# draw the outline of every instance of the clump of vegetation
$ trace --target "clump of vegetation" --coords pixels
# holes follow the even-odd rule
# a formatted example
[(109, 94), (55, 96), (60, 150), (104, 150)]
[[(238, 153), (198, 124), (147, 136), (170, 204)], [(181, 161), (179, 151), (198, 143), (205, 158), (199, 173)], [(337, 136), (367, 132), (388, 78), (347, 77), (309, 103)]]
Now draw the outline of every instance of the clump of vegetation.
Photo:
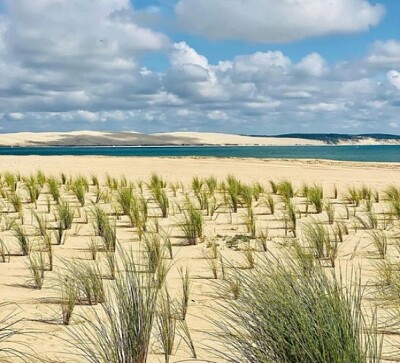
[(330, 262), (332, 267), (335, 267), (335, 261), (337, 257), (338, 249), (338, 241), (332, 240), (329, 231), (323, 224), (315, 220), (303, 226), (303, 235), (305, 240), (307, 244), (314, 252), (315, 258), (320, 260), (324, 259), (328, 259)]
[(317, 214), (322, 213), (323, 209), (323, 190), (322, 186), (317, 185), (313, 185), (315, 186), (308, 188), (307, 193), (307, 201), (313, 205), (314, 205)]
[(28, 256), (30, 252), (30, 244), (29, 239), (22, 225), (17, 224), (13, 227), (13, 231), (14, 235), (16, 238), (23, 256)]
[(230, 207), (233, 213), (237, 213), (240, 202), (240, 194), (242, 189), (242, 185), (240, 181), (234, 176), (233, 175), (229, 175), (226, 179), (225, 189)]
[(80, 176), (73, 181), (70, 187), (72, 191), (76, 196), (81, 206), (85, 206), (85, 193), (89, 191), (89, 185), (87, 179), (84, 177)]
[(106, 296), (105, 302), (101, 304), (99, 310), (92, 310), (91, 313), (80, 317), (84, 322), (70, 331), (76, 348), (80, 350), (83, 359), (88, 362), (97, 363), (104, 363), (104, 357), (108, 357), (109, 361), (114, 363), (121, 362), (146, 362), (150, 346), (150, 339), (156, 312), (159, 290), (154, 286), (153, 275), (148, 273), (140, 273), (131, 253), (121, 254), (122, 268), (117, 274), (114, 282)]
[(13, 338), (24, 335), (24, 331), (17, 327), (17, 324), (22, 320), (16, 318), (16, 314), (15, 310), (10, 312), (8, 310), (8, 306), (13, 305), (6, 302), (1, 302), (0, 305), (0, 361), (5, 363), (13, 361), (17, 358), (21, 358), (23, 360), (27, 359), (27, 354), (25, 354), (16, 346), (17, 342)]
[(294, 196), (295, 195), (294, 190), (292, 183), (288, 180), (284, 180), (280, 182), (279, 182), (277, 186), (277, 193), (282, 196), (283, 200), (284, 198), (285, 203), (288, 203)]
[(185, 239), (189, 245), (196, 245), (199, 239), (203, 237), (203, 226), (204, 222), (202, 212), (196, 208), (194, 204), (189, 201), (187, 204), (187, 209), (183, 211), (183, 218), (180, 224), (180, 227)]
[(386, 198), (389, 202), (390, 203), (391, 213), (398, 218), (400, 218), (400, 188), (393, 185), (392, 185), (387, 188), (386, 189), (384, 193)]
[(224, 338), (226, 349), (224, 358), (231, 362), (335, 362), (342, 363), (355, 362), (364, 363), (369, 361), (376, 362), (380, 361), (380, 339), (374, 330), (370, 328), (361, 308), (362, 290), (356, 281), (346, 290), (342, 284), (342, 279), (333, 274), (327, 276), (319, 267), (310, 275), (302, 274), (294, 263), (280, 263), (275, 260), (265, 260), (260, 269), (242, 271), (240, 275), (240, 293), (236, 299), (227, 300), (223, 308), (218, 311), (224, 320), (214, 322), (220, 330), (219, 336)]

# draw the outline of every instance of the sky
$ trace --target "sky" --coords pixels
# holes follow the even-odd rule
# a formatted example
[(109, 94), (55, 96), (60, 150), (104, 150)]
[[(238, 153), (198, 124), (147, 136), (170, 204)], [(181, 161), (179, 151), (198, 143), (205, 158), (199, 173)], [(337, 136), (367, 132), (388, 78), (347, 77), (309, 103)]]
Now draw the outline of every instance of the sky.
[(274, 135), (288, 133), (400, 133), (400, 0), (78, 0), (0, 0), (0, 132), (89, 130), (153, 132), (192, 131)]

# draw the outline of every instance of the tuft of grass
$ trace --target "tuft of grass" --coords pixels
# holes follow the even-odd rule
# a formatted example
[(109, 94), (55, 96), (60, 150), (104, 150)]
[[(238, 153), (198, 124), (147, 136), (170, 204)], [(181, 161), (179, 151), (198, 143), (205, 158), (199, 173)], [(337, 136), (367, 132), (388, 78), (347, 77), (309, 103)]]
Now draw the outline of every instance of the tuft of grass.
[(0, 262), (4, 263), (9, 262), (10, 262), (10, 253), (7, 247), (2, 239), (0, 237)]
[(254, 251), (250, 246), (246, 246), (246, 247), (242, 252), (247, 262), (247, 264), (246, 268), (251, 269), (255, 268), (256, 263), (255, 259), (255, 255)]
[(165, 360), (165, 363), (169, 363), (173, 350), (175, 338), (176, 328), (176, 321), (172, 307), (171, 299), (168, 291), (164, 290), (160, 295), (158, 303), (158, 307), (157, 311), (156, 322), (158, 328), (159, 334), (159, 339), (162, 347)]
[(282, 196), (282, 197), (287, 204), (294, 196), (294, 191), (292, 183), (288, 180), (284, 180), (280, 182), (279, 182), (277, 186), (277, 193)]
[(97, 239), (93, 236), (92, 236), (88, 245), (89, 253), (90, 251), (90, 256), (92, 260), (96, 260), (99, 249), (99, 247)]
[(262, 251), (264, 252), (268, 252), (268, 242), (272, 240), (270, 239), (269, 235), (269, 232), (268, 227), (265, 231), (261, 231), (257, 234), (256, 239), (257, 242), (260, 246)]
[(322, 224), (315, 220), (303, 226), (303, 236), (308, 246), (314, 251), (314, 255), (316, 259), (328, 259), (330, 262), (332, 267), (335, 267), (335, 261), (337, 257), (338, 249), (338, 245), (337, 241), (332, 241), (330, 234), (327, 228)]
[(350, 287), (345, 288), (341, 278), (332, 273), (328, 276), (318, 267), (313, 274), (307, 275), (300, 273), (297, 266), (290, 262), (285, 264), (272, 259), (265, 259), (260, 269), (242, 271), (240, 275), (241, 291), (236, 300), (226, 300), (224, 306), (217, 311), (224, 317), (215, 323), (218, 329), (218, 337), (222, 337), (225, 343), (224, 358), (231, 362), (243, 363), (266, 362), (284, 363), (289, 362), (302, 362), (306, 363), (317, 362), (354, 363), (377, 362), (381, 359), (381, 340), (364, 315), (361, 306), (363, 291), (358, 281), (353, 282)]
[(74, 216), (74, 210), (70, 206), (68, 202), (61, 201), (57, 206), (55, 214), (56, 224), (55, 231), (56, 243), (59, 245), (64, 244), (66, 239), (66, 231), (71, 229)]
[(228, 198), (228, 202), (233, 213), (237, 213), (239, 204), (240, 202), (240, 195), (242, 187), (241, 183), (237, 178), (232, 175), (228, 175), (226, 179), (225, 190), (227, 194)]
[(73, 311), (78, 300), (78, 292), (75, 280), (69, 276), (67, 276), (62, 279), (61, 284), (61, 301), (62, 319), (63, 325), (69, 325), (72, 317)]
[(162, 262), (162, 260), (164, 257), (164, 249), (161, 244), (160, 235), (155, 233), (149, 233), (144, 235), (144, 241), (145, 253), (147, 260), (147, 265), (149, 269), (149, 272), (154, 274), (157, 270)]
[(201, 210), (196, 209), (193, 203), (189, 202), (188, 203), (187, 209), (183, 211), (183, 218), (180, 224), (180, 227), (185, 239), (189, 245), (195, 245), (198, 243), (198, 239), (203, 237), (203, 224), (204, 226), (203, 216)]
[(13, 228), (13, 233), (16, 238), (23, 256), (28, 256), (30, 252), (30, 245), (28, 237), (24, 230), (23, 226), (19, 224), (16, 224)]
[(380, 257), (380, 258), (384, 259), (386, 257), (387, 253), (388, 244), (387, 237), (386, 233), (382, 230), (375, 230), (370, 233), (370, 235), (372, 239), (373, 244), (377, 250)]
[(330, 202), (325, 203), (324, 207), (327, 214), (328, 220), (328, 222), (331, 226), (334, 222), (335, 218), (335, 208), (332, 202), (328, 201)]
[(153, 196), (161, 211), (162, 217), (162, 218), (166, 218), (168, 217), (169, 207), (169, 199), (167, 195), (166, 190), (163, 188), (158, 188), (154, 190), (153, 191)]
[(133, 188), (120, 188), (118, 191), (117, 197), (117, 201), (121, 207), (122, 210), (124, 215), (128, 215), (132, 205), (133, 199)]
[(208, 258), (207, 261), (207, 263), (212, 273), (212, 278), (214, 279), (218, 279), (218, 273), (219, 263), (218, 259)]
[(67, 230), (71, 228), (73, 222), (74, 214), (75, 210), (70, 206), (69, 202), (65, 201), (60, 201), (56, 208), (55, 218), (58, 222), (60, 228), (64, 230)]
[(16, 192), (17, 191), (18, 181), (18, 177), (17, 175), (10, 172), (6, 172), (3, 174), (3, 178), (5, 182), (5, 183), (12, 193)]
[(180, 267), (179, 272), (181, 283), (181, 290), (180, 303), (180, 307), (181, 319), (184, 320), (186, 319), (190, 297), (191, 283), (189, 272), (189, 269), (186, 267), (185, 269), (181, 268)]
[(360, 205), (361, 197), (359, 190), (358, 190), (354, 187), (349, 187), (347, 190), (347, 195), (345, 198), (348, 202), (352, 204), (356, 207), (357, 207)]
[(323, 190), (322, 186), (317, 185), (313, 185), (315, 186), (308, 188), (307, 195), (307, 201), (312, 204), (314, 205), (317, 214), (322, 213), (323, 209)]
[(277, 194), (278, 192), (278, 184), (272, 180), (269, 181), (269, 182), (271, 189), (271, 190), (273, 194)]
[(193, 340), (191, 336), (189, 328), (186, 321), (184, 320), (180, 320), (178, 321), (178, 325), (180, 332), (180, 336), (182, 339), (186, 344), (190, 350), (193, 358), (196, 359), (197, 355)]
[(144, 197), (140, 197), (134, 196), (132, 202), (128, 215), (129, 219), (131, 223), (132, 227), (136, 227), (139, 237), (140, 241), (142, 237), (147, 228), (146, 225), (148, 218), (148, 201)]
[(356, 216), (356, 219), (361, 225), (364, 229), (369, 229), (373, 230), (378, 228), (378, 219), (376, 213), (375, 213), (371, 210), (366, 212), (364, 217), (358, 216)]
[(145, 363), (149, 351), (151, 334), (155, 317), (159, 289), (155, 288), (152, 274), (138, 272), (132, 253), (125, 253), (119, 252), (123, 267), (117, 274), (115, 281), (110, 287), (109, 291), (106, 295), (106, 299), (99, 309), (94, 309), (80, 318), (85, 322), (70, 330), (70, 334), (74, 343), (74, 348), (79, 350), (84, 361), (95, 363), (104, 363), (105, 359), (111, 363), (127, 362), (136, 363)]
[(386, 301), (391, 303), (395, 306), (398, 306), (400, 301), (399, 299), (400, 295), (400, 266), (398, 262), (394, 262), (383, 259), (377, 266), (379, 275), (379, 279), (380, 283), (378, 286), (378, 291), (379, 297)]
[(388, 201), (390, 205), (391, 212), (395, 217), (400, 218), (400, 188), (396, 186), (392, 185), (391, 184), (384, 192), (385, 196)]
[(28, 191), (31, 203), (34, 203), (36, 209), (37, 205), (37, 201), (40, 195), (41, 190), (43, 186), (39, 184), (34, 176), (30, 176), (25, 182), (25, 186)]
[(244, 223), (248, 232), (252, 238), (255, 238), (256, 234), (256, 216), (253, 208), (252, 207), (248, 207), (247, 209), (247, 213), (244, 218)]
[(217, 180), (214, 176), (211, 176), (206, 179), (205, 178), (205, 183), (207, 187), (208, 191), (208, 192), (210, 195), (214, 195), (218, 185), (218, 181)]
[(96, 236), (100, 236), (104, 244), (106, 251), (114, 252), (116, 247), (117, 242), (116, 229), (116, 222), (112, 223), (108, 217), (106, 213), (102, 208), (98, 206), (94, 206), (91, 211), (92, 217), (92, 222), (95, 233)]
[(80, 261), (69, 262), (65, 261), (64, 263), (67, 270), (66, 275), (70, 281), (73, 281), (73, 284), (76, 290), (76, 303), (94, 305), (104, 302), (104, 296), (105, 294), (101, 274), (98, 267), (90, 265)]
[(81, 176), (79, 177), (73, 181), (70, 187), (73, 193), (74, 193), (82, 207), (85, 205), (85, 193), (89, 191), (89, 185), (87, 179)]
[(43, 285), (44, 281), (45, 262), (44, 259), (42, 252), (37, 252), (39, 253), (31, 253), (29, 256), (29, 268), (32, 276), (33, 286), (36, 289), (41, 289)]
[(13, 207), (16, 213), (18, 213), (19, 217), (21, 218), (21, 222), (22, 224), (24, 223), (23, 212), (23, 206), (21, 197), (16, 193), (12, 193), (7, 196), (8, 200)]
[(25, 332), (16, 326), (22, 320), (16, 318), (17, 314), (14, 310), (10, 312), (8, 310), (8, 306), (14, 305), (7, 302), (1, 302), (0, 305), (0, 361), (5, 363), (9, 363), (14, 362), (18, 359), (22, 359), (22, 361), (27, 361), (27, 354), (24, 354), (16, 345), (22, 345), (26, 348), (25, 344), (16, 341), (13, 339), (17, 336), (23, 336)]
[(273, 195), (267, 195), (265, 199), (265, 202), (269, 209), (271, 215), (274, 215), (275, 211), (275, 202), (272, 196)]
[(315, 264), (315, 256), (312, 250), (301, 245), (299, 241), (295, 240), (292, 245), (289, 253), (293, 259), (293, 262), (298, 268), (303, 275), (311, 275), (314, 270)]
[(290, 230), (295, 238), (297, 235), (297, 222), (296, 209), (295, 204), (291, 201), (290, 201), (285, 204), (284, 224), (285, 228), (285, 235), (287, 235), (287, 231)]

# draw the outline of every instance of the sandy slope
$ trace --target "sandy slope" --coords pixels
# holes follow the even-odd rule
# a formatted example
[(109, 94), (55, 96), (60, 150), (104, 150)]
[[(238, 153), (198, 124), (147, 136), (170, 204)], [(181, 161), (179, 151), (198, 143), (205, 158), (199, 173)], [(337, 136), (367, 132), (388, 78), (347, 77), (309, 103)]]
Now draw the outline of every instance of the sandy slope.
[[(28, 132), (0, 134), (0, 145), (5, 146), (19, 146), (64, 145), (83, 146), (87, 145), (108, 146), (112, 145), (119, 146), (152, 145), (260, 145), (290, 146), (299, 145), (324, 145), (323, 141), (300, 139), (269, 137), (268, 138), (243, 136), (231, 134), (191, 132), (177, 132), (148, 134), (144, 134), (133, 132), (110, 132), (88, 131), (78, 131), (74, 132), (50, 132), (36, 133)], [(400, 141), (388, 141), (384, 142), (366, 138), (356, 142), (358, 144), (368, 145), (377, 144), (398, 144)]]

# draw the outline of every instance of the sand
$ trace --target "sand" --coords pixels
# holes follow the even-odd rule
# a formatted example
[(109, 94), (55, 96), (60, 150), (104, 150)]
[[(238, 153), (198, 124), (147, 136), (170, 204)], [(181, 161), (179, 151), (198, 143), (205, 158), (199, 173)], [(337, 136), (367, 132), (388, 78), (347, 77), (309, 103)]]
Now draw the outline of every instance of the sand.
[[(78, 131), (74, 132), (44, 132), (40, 133), (26, 132), (0, 134), (0, 145), (3, 146), (70, 146), (128, 146), (151, 145), (232, 145), (251, 146), (256, 145), (267, 146), (326, 145), (323, 141), (294, 138), (270, 137), (253, 137), (230, 134), (216, 133), (192, 132), (173, 132), (165, 133), (145, 134), (134, 132), (112, 132), (90, 131)], [(400, 144), (400, 140), (377, 140), (369, 137), (365, 137), (360, 139), (351, 141), (341, 141), (338, 145), (361, 145)]]
[[(375, 248), (371, 244), (369, 231), (362, 228), (354, 229), (357, 218), (345, 219), (344, 198), (350, 185), (360, 187), (364, 185), (381, 192), (389, 185), (399, 185), (400, 164), (338, 162), (311, 160), (275, 160), (196, 158), (157, 158), (42, 156), (0, 156), (0, 174), (9, 171), (28, 175), (40, 169), (47, 175), (59, 176), (61, 172), (74, 176), (83, 175), (89, 178), (93, 174), (98, 175), (104, 184), (106, 174), (118, 178), (124, 176), (131, 181), (148, 180), (153, 172), (157, 172), (170, 183), (182, 182), (188, 192), (193, 176), (203, 177), (216, 176), (220, 182), (228, 175), (234, 175), (246, 183), (260, 182), (270, 193), (269, 180), (279, 181), (285, 179), (292, 180), (296, 190), (300, 190), (303, 183), (323, 185), (326, 199), (333, 197), (334, 185), (339, 191), (339, 200), (333, 200), (336, 210), (336, 218), (349, 225), (350, 233), (340, 245), (338, 268), (363, 266), (363, 281), (365, 285), (376, 278), (376, 263), (379, 257)], [(88, 243), (93, 232), (91, 224), (86, 224), (82, 216), (76, 218), (64, 246), (54, 246), (57, 267), (54, 272), (46, 272), (43, 290), (37, 290), (30, 287), (30, 275), (27, 257), (11, 256), (10, 263), (0, 263), (0, 302), (13, 302), (18, 304), (18, 317), (28, 319), (18, 325), (36, 332), (22, 339), (40, 356), (37, 361), (80, 362), (73, 347), (68, 344), (72, 341), (67, 332), (81, 323), (80, 314), (87, 314), (91, 309), (87, 306), (79, 306), (75, 308), (71, 329), (60, 324), (61, 311), (56, 299), (60, 298), (58, 273), (62, 273), (61, 259), (77, 259), (89, 263)], [(170, 216), (166, 219), (160, 219), (161, 227), (172, 232), (174, 257), (167, 283), (173, 297), (179, 296), (179, 267), (189, 266), (192, 279), (192, 291), (187, 320), (199, 358), (218, 363), (226, 362), (222, 357), (216, 357), (210, 347), (218, 343), (209, 334), (214, 331), (210, 318), (218, 318), (215, 309), (221, 302), (216, 296), (219, 280), (213, 280), (209, 265), (204, 255), (210, 253), (207, 242), (216, 241), (224, 258), (237, 266), (245, 266), (243, 254), (227, 247), (226, 240), (238, 234), (248, 234), (244, 224), (245, 208), (240, 208), (238, 215), (230, 216), (226, 209), (221, 209), (214, 218), (206, 217), (206, 242), (193, 246), (183, 244), (177, 224), (181, 217), (176, 205), (183, 203), (184, 196), (181, 190), (174, 198), (172, 190), (168, 188), (168, 194), (171, 200)], [(265, 206), (255, 207), (258, 228), (270, 228), (271, 241), (269, 247), (273, 251), (280, 251), (285, 238), (282, 220), (282, 204), (279, 196), (274, 196), (277, 206), (276, 216), (271, 216)], [(125, 248), (132, 247), (136, 252), (143, 247), (134, 229), (130, 227), (127, 219), (124, 215), (117, 223), (117, 237)], [(178, 336), (171, 362), (183, 362), (191, 360), (191, 353)], [(12, 251), (19, 252), (11, 231), (1, 231), (0, 236)], [(148, 362), (152, 363), (165, 361), (158, 345), (154, 342)], [(33, 205), (25, 204), (25, 222), (32, 234), (35, 230), (30, 212)], [(374, 203), (374, 209), (378, 215), (379, 223), (383, 223), (382, 212), (388, 210), (387, 202)], [(38, 212), (51, 218), (51, 213), (46, 215), (46, 198), (44, 194), (39, 197)], [(299, 228), (314, 217), (326, 221), (326, 213), (304, 217), (299, 220)], [(304, 198), (298, 197), (293, 199), (299, 209), (304, 210)], [(363, 202), (357, 210), (358, 215), (364, 218), (365, 206)], [(150, 203), (151, 214), (157, 215), (159, 211), (155, 203)], [(398, 221), (396, 220), (389, 236), (395, 236), (398, 230)], [(390, 244), (388, 253), (398, 256), (396, 249)], [(78, 207), (72, 194), (64, 192), (72, 203)], [(94, 199), (92, 186), (86, 200)], [(258, 248), (256, 255), (263, 258)], [(90, 210), (90, 203), (83, 209)], [(111, 206), (104, 205), (112, 212)], [(216, 235), (225, 236), (216, 239)]]

